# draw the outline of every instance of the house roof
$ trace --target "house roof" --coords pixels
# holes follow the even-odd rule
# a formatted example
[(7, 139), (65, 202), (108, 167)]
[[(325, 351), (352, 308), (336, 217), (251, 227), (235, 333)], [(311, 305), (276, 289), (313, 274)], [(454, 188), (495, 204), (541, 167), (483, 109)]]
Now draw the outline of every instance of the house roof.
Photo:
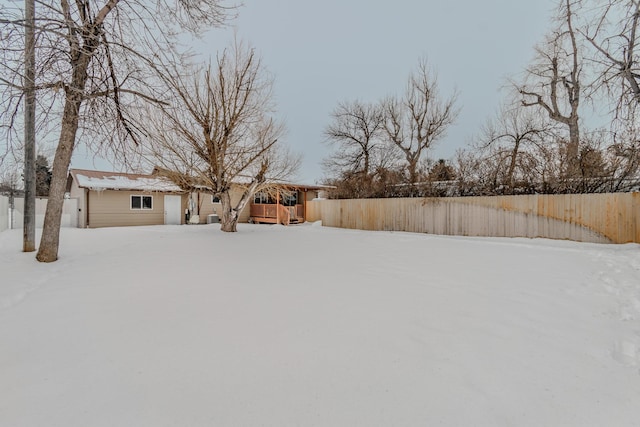
[[(267, 176), (267, 183), (278, 185), (283, 187), (294, 188), (305, 191), (310, 190), (326, 190), (335, 189), (335, 186), (301, 183), (292, 182), (273, 179), (269, 179)], [(209, 188), (204, 184), (202, 179), (194, 177), (186, 177), (186, 185), (192, 188), (203, 191), (207, 191)], [(237, 175), (232, 182), (232, 184), (241, 185), (249, 185), (252, 181), (254, 177), (247, 175)], [(163, 176), (168, 179), (173, 176), (171, 171), (156, 166), (153, 171), (153, 176)], [(182, 179), (182, 174), (178, 176)]]
[(325, 190), (334, 189), (337, 187), (333, 186), (324, 185), (310, 184), (298, 183), (282, 181), (275, 181), (273, 182), (284, 187), (292, 187), (297, 189), (308, 190)]
[[(127, 190), (150, 191), (175, 192), (182, 192), (182, 189), (167, 177), (162, 175), (156, 167), (153, 175), (101, 171), (77, 169), (70, 169), (70, 176), (77, 182), (79, 187), (94, 190)], [(316, 190), (331, 189), (336, 187), (330, 186), (303, 184), (280, 181), (273, 182), (284, 187), (290, 187), (305, 190)], [(244, 184), (240, 178), (238, 184)]]
[(179, 187), (169, 180), (160, 176), (114, 172), (96, 171), (91, 170), (71, 169), (70, 173), (72, 177), (77, 183), (79, 187), (94, 190), (129, 190), (148, 191), (179, 192), (183, 191)]

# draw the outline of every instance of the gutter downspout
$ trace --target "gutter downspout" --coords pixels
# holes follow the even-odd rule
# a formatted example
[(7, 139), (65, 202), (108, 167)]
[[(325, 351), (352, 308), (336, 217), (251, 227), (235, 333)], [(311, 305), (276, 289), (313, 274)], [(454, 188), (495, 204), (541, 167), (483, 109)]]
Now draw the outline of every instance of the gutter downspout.
[(90, 227), (89, 220), (89, 197), (90, 191), (89, 189), (85, 189), (86, 193), (86, 205), (85, 214), (86, 218), (85, 223), (85, 228), (89, 228)]
[(303, 191), (303, 223), (307, 221), (307, 200), (308, 190), (305, 188)]

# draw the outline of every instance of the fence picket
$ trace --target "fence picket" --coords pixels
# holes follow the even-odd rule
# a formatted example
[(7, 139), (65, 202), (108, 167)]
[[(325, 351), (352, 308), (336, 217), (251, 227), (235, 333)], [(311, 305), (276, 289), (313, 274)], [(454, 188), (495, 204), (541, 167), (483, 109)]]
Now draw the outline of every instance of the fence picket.
[(640, 193), (504, 196), (482, 197), (366, 199), (342, 200), (317, 200), (308, 203), (307, 212), (309, 221), (322, 221), (324, 226), (369, 230), (406, 231), (447, 235), (462, 235), (496, 237), (541, 237), (599, 243), (615, 243), (640, 242)]

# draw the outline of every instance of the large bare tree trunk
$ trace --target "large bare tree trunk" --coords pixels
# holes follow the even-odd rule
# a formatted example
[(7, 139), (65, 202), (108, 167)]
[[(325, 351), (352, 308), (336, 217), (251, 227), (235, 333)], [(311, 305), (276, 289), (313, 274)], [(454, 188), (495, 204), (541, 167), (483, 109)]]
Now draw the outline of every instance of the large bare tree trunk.
[(246, 206), (249, 201), (254, 195), (259, 184), (259, 181), (254, 181), (249, 187), (245, 189), (240, 199), (234, 208), (231, 202), (230, 190), (226, 191), (222, 193), (220, 199), (222, 207), (221, 226), (221, 231), (228, 232), (236, 232), (240, 213)]
[(221, 224), (221, 231), (228, 232), (237, 232), (237, 224), (239, 217), (238, 212), (231, 204), (231, 198), (229, 193), (226, 192), (221, 195), (220, 199), (222, 207), (221, 218), (220, 216)]
[(82, 102), (82, 95), (75, 95), (73, 99), (67, 99), (65, 106), (60, 137), (53, 162), (51, 182), (42, 235), (36, 259), (41, 262), (52, 262), (57, 260), (58, 254), (61, 217), (67, 180), (67, 173), (73, 152), (74, 143), (78, 127), (79, 109)]
[(569, 140), (567, 146), (567, 169), (566, 173), (568, 177), (575, 177), (579, 176), (580, 167), (579, 152), (579, 145), (580, 137), (579, 126), (576, 119), (574, 122), (569, 123)]
[(98, 44), (97, 33), (81, 48), (74, 49), (77, 53), (77, 60), (74, 65), (74, 69), (72, 77), (72, 83), (66, 91), (66, 97), (61, 126), (61, 131), (52, 167), (52, 176), (42, 235), (36, 259), (41, 262), (55, 262), (58, 257), (60, 226), (66, 188), (67, 175), (72, 156), (79, 123), (80, 108), (84, 99), (84, 89), (88, 78), (87, 71), (89, 64)]
[(417, 186), (419, 182), (418, 163), (417, 165), (418, 159), (416, 158), (411, 158), (407, 155), (407, 160), (408, 162), (407, 167), (409, 175), (408, 177), (409, 181), (410, 189), (409, 187), (410, 192), (410, 196), (413, 197), (417, 196), (418, 191), (417, 190)]

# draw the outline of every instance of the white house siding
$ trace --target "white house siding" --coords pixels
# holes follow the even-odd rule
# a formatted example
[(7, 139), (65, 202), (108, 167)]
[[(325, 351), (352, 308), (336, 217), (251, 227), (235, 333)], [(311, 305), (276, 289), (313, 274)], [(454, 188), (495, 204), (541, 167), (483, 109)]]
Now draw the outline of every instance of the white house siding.
[(1, 232), (9, 228), (10, 224), (9, 223), (9, 198), (6, 196), (0, 196), (0, 232)]
[[(78, 227), (78, 215), (77, 200), (73, 199), (64, 199), (63, 210), (61, 218), (61, 227)], [(23, 219), (24, 205), (24, 198), (14, 198), (14, 208), (12, 214), (12, 228), (17, 229), (22, 228), (24, 223)], [(36, 198), (36, 228), (42, 228), (48, 199), (46, 198)]]

